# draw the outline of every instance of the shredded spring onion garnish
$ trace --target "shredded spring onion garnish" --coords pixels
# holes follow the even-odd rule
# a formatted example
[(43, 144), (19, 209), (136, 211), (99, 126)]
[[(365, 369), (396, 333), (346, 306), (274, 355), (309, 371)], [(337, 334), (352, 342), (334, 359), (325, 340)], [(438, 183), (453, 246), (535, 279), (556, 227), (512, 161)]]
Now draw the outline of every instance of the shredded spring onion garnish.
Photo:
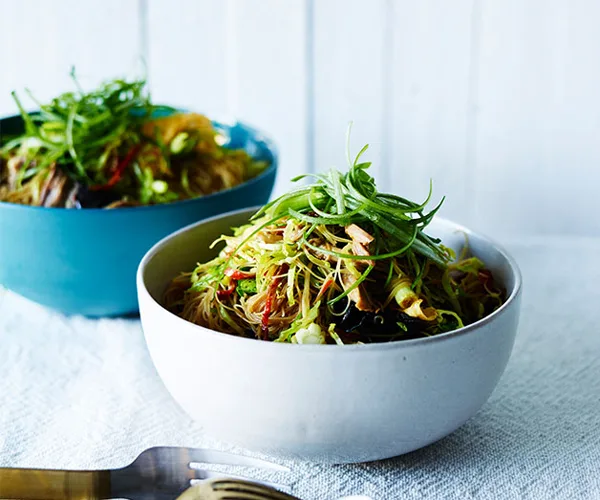
[(491, 313), (504, 302), (505, 293), (479, 259), (470, 255), (467, 245), (458, 258), (438, 240), (423, 232), (444, 202), (427, 211), (433, 188), (423, 203), (417, 203), (397, 195), (378, 192), (374, 179), (366, 172), (371, 164), (362, 160), (366, 145), (349, 164), (349, 170), (343, 174), (336, 170), (312, 175), (314, 182), (281, 196), (258, 211), (247, 225), (237, 228), (231, 236), (223, 235), (213, 245), (224, 242), (225, 246), (213, 260), (198, 265), (193, 272), (184, 273), (174, 279), (165, 296), (165, 306), (187, 320), (221, 332), (265, 340), (306, 344), (383, 342), (435, 335), (462, 327)]

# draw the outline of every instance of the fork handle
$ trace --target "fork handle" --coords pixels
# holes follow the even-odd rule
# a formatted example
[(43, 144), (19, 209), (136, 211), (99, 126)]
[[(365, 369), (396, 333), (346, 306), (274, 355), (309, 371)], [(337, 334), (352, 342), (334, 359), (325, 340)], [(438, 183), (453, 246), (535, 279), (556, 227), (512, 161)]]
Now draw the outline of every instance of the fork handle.
[(110, 471), (72, 471), (32, 469), (14, 469), (0, 468), (0, 499), (39, 500), (97, 500), (110, 498)]

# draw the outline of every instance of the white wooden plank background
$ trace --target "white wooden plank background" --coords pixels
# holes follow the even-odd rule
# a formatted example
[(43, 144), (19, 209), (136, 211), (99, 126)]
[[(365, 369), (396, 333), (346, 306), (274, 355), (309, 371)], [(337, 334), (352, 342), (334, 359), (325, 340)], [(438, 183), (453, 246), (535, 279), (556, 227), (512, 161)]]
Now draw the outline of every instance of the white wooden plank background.
[(288, 178), (299, 173), (344, 166), (344, 138), (348, 121), (354, 120), (352, 143), (354, 152), (368, 142), (375, 176), (384, 188), (418, 198), (425, 195), (430, 177), (434, 179), (434, 197), (448, 196), (443, 214), (499, 237), (554, 233), (561, 234), (600, 235), (600, 214), (595, 199), (600, 180), (600, 33), (595, 25), (600, 16), (600, 4), (594, 0), (566, 2), (559, 0), (455, 0), (373, 0), (69, 0), (0, 0), (0, 115), (16, 111), (9, 91), (29, 86), (42, 100), (70, 88), (68, 71), (75, 64), (84, 84), (93, 85), (101, 79), (140, 73), (140, 60), (145, 60), (154, 98), (218, 116), (233, 115), (257, 125), (275, 138), (281, 148), (281, 172), (276, 192), (288, 188)]
[(600, 181), (600, 49), (597, 21), (600, 17), (600, 3), (591, 1), (560, 2), (507, 0), (502, 2), (487, 0), (483, 2), (480, 50), (476, 152), (475, 195), (479, 211), (477, 226), (490, 227), (502, 233), (551, 233), (600, 234), (600, 209), (595, 205)]
[(204, 0), (200, 2), (191, 2), (187, 0), (153, 0), (142, 4), (142, 8), (146, 11), (147, 29), (147, 52), (148, 76), (153, 96), (156, 101), (206, 113), (212, 116), (222, 116), (226, 114), (228, 105), (227, 73), (228, 37), (227, 4), (220, 0)]
[(229, 36), (232, 41), (229, 65), (230, 114), (254, 124), (269, 134), (278, 144), (280, 151), (280, 169), (275, 192), (280, 193), (290, 187), (289, 179), (305, 170), (307, 163), (307, 70), (307, 6), (305, 0), (263, 0), (259, 2), (244, 0), (228, 0)]
[(365, 158), (372, 162), (371, 173), (379, 182), (386, 182), (386, 169), (383, 164), (385, 131), (384, 126), (386, 99), (384, 76), (388, 68), (386, 41), (386, 16), (389, 10), (389, 2), (385, 0), (366, 2), (362, 0), (333, 0), (323, 2), (315, 1), (314, 18), (314, 96), (313, 109), (315, 121), (313, 128), (315, 170), (324, 171), (334, 166), (339, 169), (346, 169), (346, 132), (348, 124), (352, 120), (351, 149), (355, 155), (368, 142), (369, 148)]
[(18, 90), (23, 102), (30, 108), (34, 107), (22, 90), (27, 86), (39, 100), (46, 100), (61, 92), (74, 88), (69, 75), (71, 66), (75, 66), (82, 84), (93, 85), (108, 77), (126, 74), (135, 75), (141, 71), (140, 22), (139, 3), (135, 0), (56, 0), (52, 1), (38, 0), (0, 0), (0, 115), (13, 114), (18, 111), (10, 94), (11, 90)]
[(394, 22), (392, 68), (392, 113), (390, 142), (392, 151), (390, 169), (393, 189), (421, 201), (428, 195), (429, 179), (433, 179), (434, 195), (433, 200), (437, 202), (443, 195), (447, 196), (444, 208), (440, 213), (469, 225), (471, 221), (472, 205), (469, 192), (474, 187), (470, 185), (470, 173), (466, 158), (467, 136), (467, 108), (469, 85), (470, 53), (473, 0), (456, 0), (452, 2), (433, 0), (412, 1), (402, 0), (393, 3), (392, 17)]

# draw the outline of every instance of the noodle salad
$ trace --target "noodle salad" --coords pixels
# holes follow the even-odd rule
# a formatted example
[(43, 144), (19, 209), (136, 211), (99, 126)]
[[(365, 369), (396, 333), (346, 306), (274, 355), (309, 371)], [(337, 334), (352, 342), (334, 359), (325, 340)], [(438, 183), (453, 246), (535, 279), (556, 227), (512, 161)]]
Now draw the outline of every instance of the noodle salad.
[(459, 256), (424, 231), (445, 200), (427, 212), (432, 192), (431, 183), (428, 198), (422, 203), (416, 203), (400, 196), (379, 192), (368, 170), (370, 163), (361, 161), (366, 145), (343, 173), (336, 170), (311, 176), (314, 182), (284, 195), (269, 203), (254, 215), (248, 224), (235, 229), (233, 235), (223, 235), (212, 245), (225, 244), (216, 257), (175, 278), (165, 293), (164, 304), (171, 311), (189, 321), (220, 332), (267, 341), (307, 344), (349, 344), (393, 341), (431, 336), (463, 327), (490, 314), (504, 302), (505, 294), (483, 262), (469, 253), (467, 244)]
[[(61, 94), (46, 104), (39, 103), (30, 95), (39, 108), (39, 112), (28, 114), (14, 91), (13, 97), (20, 111), (25, 130), (5, 143), (0, 149), (0, 201), (37, 206), (69, 208), (111, 208), (158, 204), (198, 197), (236, 186), (261, 173), (269, 164), (252, 159), (245, 150), (224, 148), (226, 139), (217, 132), (208, 118), (200, 114), (180, 112), (172, 108), (152, 104), (144, 80), (136, 81), (112, 80), (89, 92), (83, 91), (72, 73), (77, 90)], [(157, 111), (169, 115), (155, 119)]]

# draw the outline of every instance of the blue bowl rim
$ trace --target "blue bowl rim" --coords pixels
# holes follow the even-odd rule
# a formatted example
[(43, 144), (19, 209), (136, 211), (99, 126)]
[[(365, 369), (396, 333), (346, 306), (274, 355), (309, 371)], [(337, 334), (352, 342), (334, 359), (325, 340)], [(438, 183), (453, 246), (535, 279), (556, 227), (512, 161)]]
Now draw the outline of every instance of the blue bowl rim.
[[(0, 201), (0, 209), (5, 209), (29, 211), (37, 212), (41, 211), (77, 213), (118, 213), (124, 210), (128, 213), (134, 212), (159, 210), (163, 207), (171, 207), (180, 206), (188, 204), (197, 203), (201, 200), (209, 200), (225, 194), (232, 193), (250, 186), (272, 174), (276, 174), (278, 168), (279, 154), (278, 148), (270, 137), (261, 130), (243, 121), (235, 120), (227, 120), (221, 121), (216, 118), (210, 118), (210, 119), (228, 127), (239, 126), (243, 127), (253, 135), (260, 137), (260, 141), (264, 143), (271, 154), (273, 159), (272, 163), (262, 172), (259, 175), (233, 187), (229, 188), (206, 195), (188, 199), (152, 205), (147, 205), (132, 207), (122, 207), (117, 210), (108, 210), (105, 208), (96, 208), (76, 209), (60, 207), (45, 207), (26, 205)], [(0, 117), (0, 123), (6, 120), (21, 117), (18, 114)]]

